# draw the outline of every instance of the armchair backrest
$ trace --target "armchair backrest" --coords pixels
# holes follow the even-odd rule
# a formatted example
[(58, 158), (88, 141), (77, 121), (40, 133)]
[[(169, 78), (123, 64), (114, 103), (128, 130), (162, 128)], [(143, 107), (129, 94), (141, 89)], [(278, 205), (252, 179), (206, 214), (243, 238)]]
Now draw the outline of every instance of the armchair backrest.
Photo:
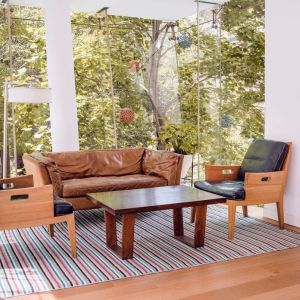
[(14, 178), (4, 179), (0, 180), (0, 183), (13, 183), (15, 188), (6, 190), (0, 190), (0, 228), (7, 229), (21, 227), (36, 220), (45, 219), (50, 218), (54, 216), (53, 191), (52, 185), (49, 185), (41, 187), (33, 187), (32, 176), (26, 176)]
[(32, 187), (34, 186), (33, 177), (32, 175), (26, 175), (28, 176), (23, 176), (12, 178), (0, 179), (0, 184), (13, 184), (13, 188), (15, 189)]
[(253, 173), (271, 172), (283, 170), (283, 167), (287, 169), (290, 157), (288, 157), (290, 145), (287, 143), (281, 142), (262, 139), (258, 139), (253, 141), (248, 150), (243, 160), (239, 174), (239, 179), (244, 181), (245, 174), (246, 172)]
[(291, 155), (291, 151), (292, 143), (290, 142), (287, 143), (289, 148), (288, 150), (288, 154), (287, 152), (286, 158), (284, 162), (281, 170), (284, 171), (286, 171), (287, 172), (289, 167)]

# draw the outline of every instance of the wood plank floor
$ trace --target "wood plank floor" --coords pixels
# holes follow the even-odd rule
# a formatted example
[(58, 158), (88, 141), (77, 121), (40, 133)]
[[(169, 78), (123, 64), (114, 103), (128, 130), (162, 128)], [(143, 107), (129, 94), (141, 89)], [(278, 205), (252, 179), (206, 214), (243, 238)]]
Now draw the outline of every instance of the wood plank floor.
[(240, 299), (247, 300), (267, 300), (272, 299), (285, 300), (289, 299), (293, 300), (300, 299), (300, 248), (295, 248), (266, 254), (242, 258), (230, 261), (201, 266), (188, 269), (174, 271), (157, 274), (102, 283), (86, 286), (55, 291), (56, 292), (43, 293), (20, 297), (11, 298), (17, 300), (57, 300), (61, 299), (66, 300), (122, 300), (126, 299), (135, 300), (154, 300), (158, 299), (165, 300), (171, 299), (232, 300)]

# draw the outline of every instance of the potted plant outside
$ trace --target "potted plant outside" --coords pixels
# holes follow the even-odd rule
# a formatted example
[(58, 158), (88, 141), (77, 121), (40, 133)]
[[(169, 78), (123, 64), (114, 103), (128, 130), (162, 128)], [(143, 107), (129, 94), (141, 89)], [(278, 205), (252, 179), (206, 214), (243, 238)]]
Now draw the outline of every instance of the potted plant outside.
[(192, 165), (193, 159), (193, 154), (195, 154), (197, 147), (197, 137), (196, 128), (192, 124), (186, 123), (179, 124), (167, 124), (162, 130), (159, 135), (159, 139), (166, 145), (167, 150), (173, 151), (176, 153), (184, 155), (183, 163), (182, 167), (181, 178), (185, 178), (189, 170)]

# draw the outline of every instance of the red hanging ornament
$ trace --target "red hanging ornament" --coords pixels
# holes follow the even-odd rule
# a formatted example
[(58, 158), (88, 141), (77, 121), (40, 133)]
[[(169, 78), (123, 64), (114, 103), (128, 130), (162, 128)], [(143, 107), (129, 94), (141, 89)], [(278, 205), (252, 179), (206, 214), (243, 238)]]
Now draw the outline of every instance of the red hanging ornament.
[(120, 111), (120, 121), (124, 123), (129, 124), (133, 122), (135, 117), (135, 115), (134, 111), (130, 108), (129, 108), (125, 107), (127, 108), (122, 108)]
[(128, 66), (128, 70), (133, 73), (138, 73), (141, 69), (141, 63), (137, 60), (133, 60), (129, 62)]

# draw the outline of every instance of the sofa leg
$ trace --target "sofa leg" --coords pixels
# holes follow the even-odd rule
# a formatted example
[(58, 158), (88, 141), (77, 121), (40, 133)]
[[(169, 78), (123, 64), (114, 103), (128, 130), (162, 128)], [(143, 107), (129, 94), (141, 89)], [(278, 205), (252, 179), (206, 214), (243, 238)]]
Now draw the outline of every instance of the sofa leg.
[(248, 207), (246, 206), (242, 206), (243, 211), (243, 215), (244, 217), (248, 217)]
[(279, 227), (280, 229), (284, 229), (284, 216), (283, 201), (280, 201), (276, 203), (277, 207), (278, 221)]
[(48, 232), (51, 237), (55, 236), (54, 235), (54, 224), (50, 224), (49, 226), (48, 224)]
[(228, 210), (228, 237), (230, 240), (234, 239), (235, 219), (236, 221), (236, 205), (235, 201), (229, 200), (227, 200)]

